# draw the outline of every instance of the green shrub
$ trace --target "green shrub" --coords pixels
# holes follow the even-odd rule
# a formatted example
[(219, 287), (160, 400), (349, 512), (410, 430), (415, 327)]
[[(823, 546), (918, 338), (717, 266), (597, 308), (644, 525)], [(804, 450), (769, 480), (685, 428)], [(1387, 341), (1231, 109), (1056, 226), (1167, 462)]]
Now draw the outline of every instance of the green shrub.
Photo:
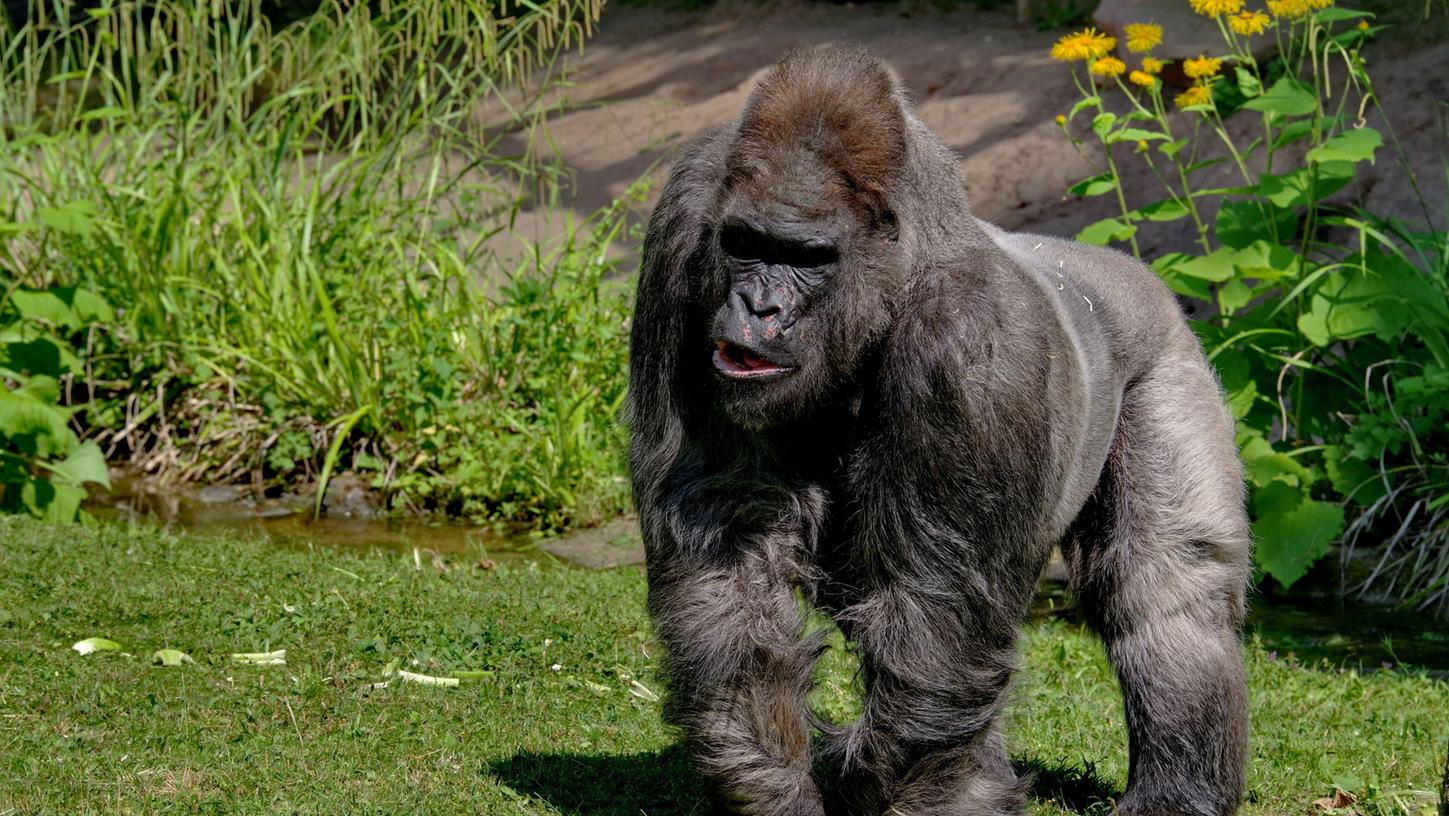
[(586, 34), (601, 5), (596, 1), (322, 4), (319, 10), (275, 32), (257, 2), (194, 0), (106, 3), (75, 20), (53, 20), (39, 0), (0, 56), (0, 167), (0, 226), (15, 234), (1, 260), (29, 287), (84, 286), (118, 307), (114, 326), (93, 355), (102, 389), (88, 432), (145, 470), (187, 480), (260, 482), (272, 490), (325, 481), (341, 468), (370, 472), (396, 505), (560, 525), (618, 510), (624, 501), (614, 413), (623, 389), (625, 294), (605, 281), (613, 267), (605, 251), (623, 226), (624, 205), (607, 208), (521, 260), (500, 257), (495, 249), (519, 210), (556, 201), (557, 166), (530, 146), (545, 110), (518, 80), (542, 70)]
[(47, 290), (28, 290), (9, 285), (0, 300), (0, 435), (0, 512), (28, 514), (51, 521), (70, 521), (77, 518), (87, 482), (110, 486), (102, 452), (93, 441), (80, 442), (70, 424), (72, 409), (60, 406), (61, 379), (83, 374), (83, 364), (68, 339), (73, 336), (87, 336), (96, 323), (111, 320), (111, 308), (98, 295), (82, 289), (59, 287)]
[[(1258, 566), (1285, 587), (1302, 577), (1348, 529), (1351, 543), (1367, 533), (1389, 537), (1373, 573), (1362, 587), (1449, 611), (1449, 464), (1446, 460), (1445, 406), (1449, 403), (1449, 320), (1446, 239), (1444, 233), (1419, 232), (1339, 203), (1332, 197), (1352, 180), (1359, 165), (1374, 162), (1385, 141), (1364, 115), (1377, 102), (1359, 48), (1376, 31), (1366, 13), (1331, 6), (1331, 0), (1274, 0), (1271, 15), (1244, 10), (1237, 0), (1182, 0), (1217, 20), (1226, 47), (1222, 55), (1188, 60), (1181, 66), (1195, 84), (1172, 98), (1184, 114), (1170, 115), (1159, 62), (1149, 56), (1162, 32), (1150, 24), (1129, 27), (1126, 38), (1133, 65), (1110, 55), (1114, 39), (1090, 30), (1062, 38), (1052, 55), (1070, 63), (1083, 99), (1058, 123), (1077, 141), (1073, 120), (1090, 113), (1090, 136), (1104, 146), (1105, 171), (1072, 188), (1079, 196), (1114, 194), (1121, 214), (1087, 227), (1078, 238), (1090, 243), (1127, 242), (1135, 253), (1137, 230), (1162, 222), (1191, 219), (1197, 246), (1154, 259), (1152, 265), (1177, 294), (1211, 304), (1215, 314), (1194, 324), (1218, 370), (1239, 427), (1239, 440), (1249, 477)], [(1149, 165), (1167, 197), (1129, 209), (1117, 162), (1127, 149)], [(1258, 118), (1262, 127), (1244, 143), (1230, 134), (1223, 119), (1233, 112)], [(1239, 178), (1232, 187), (1208, 187), (1197, 181), (1202, 170), (1225, 162)], [(1278, 52), (1273, 60), (1254, 60), (1251, 45), (1259, 36), (1276, 37)]]

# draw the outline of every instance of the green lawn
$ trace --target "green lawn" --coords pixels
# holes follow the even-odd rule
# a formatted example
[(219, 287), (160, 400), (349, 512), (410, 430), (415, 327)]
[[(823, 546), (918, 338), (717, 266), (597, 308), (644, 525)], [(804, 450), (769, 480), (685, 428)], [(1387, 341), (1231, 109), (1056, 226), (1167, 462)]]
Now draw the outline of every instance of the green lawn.
[[(479, 568), (461, 558), (445, 573), (409, 557), (279, 549), (254, 543), (174, 536), (125, 528), (49, 528), (15, 518), (0, 518), (0, 813), (445, 813), (613, 815), (703, 813), (697, 780), (658, 715), (655, 651), (642, 607), (644, 580), (638, 571), (596, 573), (550, 568)], [(1369, 793), (1359, 806), (1366, 813), (1432, 813), (1449, 733), (1449, 689), (1441, 682), (1398, 672), (1364, 675), (1270, 659), (1261, 648), (1250, 647), (1254, 725), (1249, 814), (1303, 813), (1337, 781)], [(1119, 793), (1125, 779), (1125, 741), (1116, 691), (1097, 644), (1072, 624), (1053, 622), (1031, 628), (1009, 731), (1013, 757), (1038, 773), (1036, 814), (1107, 813), (1103, 798)], [(418, 672), (487, 671), (455, 689), (397, 684), (370, 689), (396, 660)], [(820, 706), (837, 714), (850, 708), (847, 660), (836, 654), (823, 665)], [(79, 656), (70, 644), (92, 635), (112, 638), (129, 653)], [(229, 653), (287, 649), (286, 666), (232, 664)], [(148, 656), (163, 646), (186, 651), (197, 663), (177, 668), (151, 667)]]

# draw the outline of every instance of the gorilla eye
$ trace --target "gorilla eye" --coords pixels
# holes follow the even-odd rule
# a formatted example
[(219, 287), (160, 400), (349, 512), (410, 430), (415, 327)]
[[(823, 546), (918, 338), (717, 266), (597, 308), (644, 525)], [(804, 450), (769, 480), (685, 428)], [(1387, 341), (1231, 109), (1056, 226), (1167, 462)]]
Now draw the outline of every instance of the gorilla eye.
[(837, 262), (839, 254), (835, 246), (826, 242), (774, 236), (738, 222), (731, 222), (724, 225), (720, 234), (720, 248), (730, 257), (743, 261), (754, 261), (770, 265), (783, 265), (798, 268), (814, 268)]
[(720, 247), (727, 255), (739, 260), (763, 260), (769, 252), (768, 237), (758, 231), (737, 223), (731, 223), (724, 226), (720, 235)]

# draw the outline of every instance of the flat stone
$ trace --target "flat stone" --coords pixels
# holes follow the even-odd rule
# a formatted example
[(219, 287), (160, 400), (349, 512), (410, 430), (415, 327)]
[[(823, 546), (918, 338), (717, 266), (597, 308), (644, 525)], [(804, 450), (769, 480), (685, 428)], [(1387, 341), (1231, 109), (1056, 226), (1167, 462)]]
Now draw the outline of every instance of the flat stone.
[(245, 492), (243, 488), (235, 485), (220, 484), (218, 485), (207, 485), (196, 492), (196, 499), (203, 504), (211, 505), (232, 503), (244, 498)]

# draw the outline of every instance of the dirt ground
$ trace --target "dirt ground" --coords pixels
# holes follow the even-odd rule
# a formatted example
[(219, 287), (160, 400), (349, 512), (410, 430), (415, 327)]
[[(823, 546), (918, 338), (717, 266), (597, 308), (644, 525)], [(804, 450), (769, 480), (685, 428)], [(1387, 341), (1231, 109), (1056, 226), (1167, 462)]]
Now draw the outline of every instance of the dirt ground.
[[(661, 184), (676, 148), (736, 116), (757, 76), (783, 52), (796, 47), (829, 42), (861, 44), (892, 63), (926, 124), (960, 155), (962, 176), (975, 214), (1004, 226), (1066, 236), (1116, 210), (1109, 197), (1071, 201), (1062, 194), (1073, 182), (1098, 171), (1077, 152), (1052, 121), (1075, 101), (1076, 94), (1063, 65), (1048, 58), (1049, 47), (1062, 32), (1040, 32), (1017, 22), (1011, 10), (982, 11), (968, 5), (948, 11), (910, 11), (898, 2), (852, 3), (723, 0), (701, 11), (673, 10), (655, 5), (610, 5), (582, 54), (567, 62), (569, 111), (551, 119), (550, 135), (575, 175), (575, 217), (603, 206), (645, 173)], [(1409, 157), (1427, 199), (1445, 208), (1444, 141), (1449, 82), (1449, 39), (1429, 35), (1405, 13), (1402, 26), (1370, 45), (1365, 55), (1405, 156)], [(1424, 219), (1392, 146), (1349, 192), (1380, 212)], [(518, 225), (524, 237), (545, 237), (556, 232), (559, 212), (527, 212)], [(1189, 237), (1179, 226), (1144, 238), (1145, 253), (1171, 248)], [(1128, 190), (1153, 191), (1147, 169), (1128, 158)], [(1161, 197), (1144, 194), (1139, 204)], [(1244, 116), (1240, 126), (1258, 126)]]

